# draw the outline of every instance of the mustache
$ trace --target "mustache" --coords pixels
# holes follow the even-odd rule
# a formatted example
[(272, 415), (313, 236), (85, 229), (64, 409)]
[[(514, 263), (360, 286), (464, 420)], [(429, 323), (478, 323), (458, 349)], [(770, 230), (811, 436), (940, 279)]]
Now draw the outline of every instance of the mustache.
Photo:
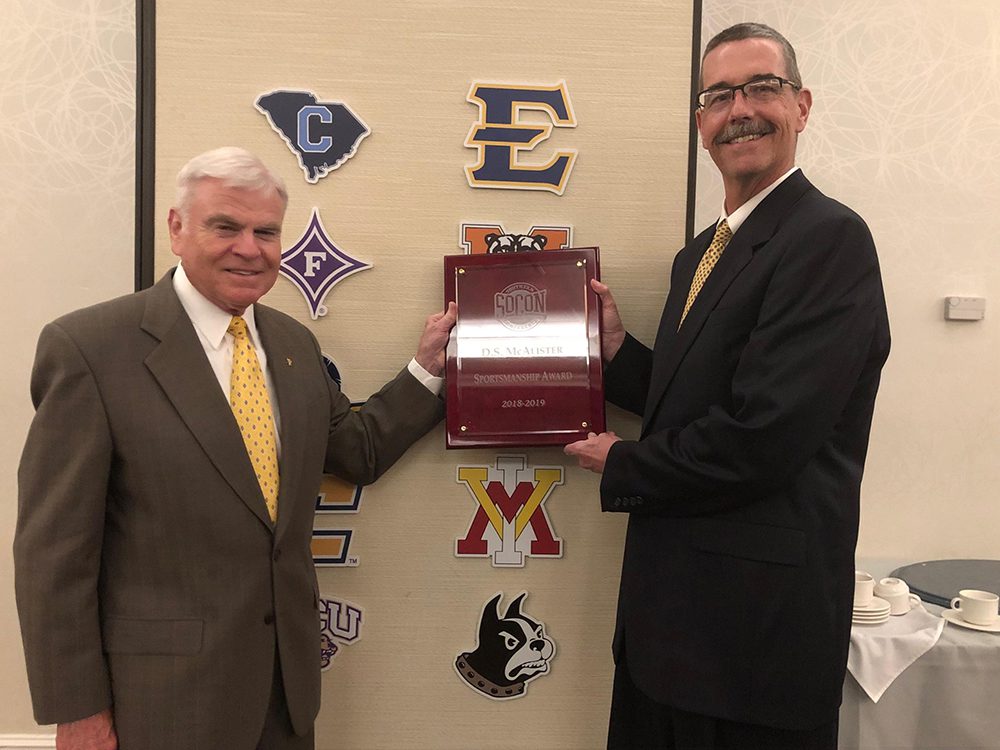
[(770, 123), (760, 120), (746, 120), (728, 124), (714, 139), (715, 145), (726, 143), (738, 138), (753, 135), (766, 135), (772, 133), (775, 129)]

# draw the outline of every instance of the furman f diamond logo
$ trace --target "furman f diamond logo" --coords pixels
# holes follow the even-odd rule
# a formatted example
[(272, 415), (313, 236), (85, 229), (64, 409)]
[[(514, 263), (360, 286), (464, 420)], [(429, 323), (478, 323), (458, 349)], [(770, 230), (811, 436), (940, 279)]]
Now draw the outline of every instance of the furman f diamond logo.
[(336, 246), (325, 229), (319, 215), (319, 210), (314, 207), (310, 222), (302, 236), (287, 250), (282, 253), (279, 272), (295, 284), (305, 298), (313, 320), (328, 313), (328, 309), (324, 304), (325, 297), (336, 284), (355, 273), (369, 269), (373, 266), (352, 257)]
[(563, 485), (563, 468), (558, 466), (527, 467), (526, 456), (497, 456), (496, 468), (481, 466), (460, 466), (457, 470), (457, 482), (465, 485), (478, 504), (465, 537), (456, 541), (456, 557), (491, 557), (493, 567), (523, 567), (525, 556), (533, 556), (558, 558), (562, 556), (562, 540), (554, 535), (544, 504), (556, 486)]

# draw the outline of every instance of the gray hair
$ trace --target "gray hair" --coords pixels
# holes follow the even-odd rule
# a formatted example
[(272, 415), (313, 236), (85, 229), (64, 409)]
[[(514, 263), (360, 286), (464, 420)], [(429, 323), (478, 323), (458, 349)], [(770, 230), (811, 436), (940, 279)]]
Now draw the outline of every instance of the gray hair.
[(284, 207), (287, 207), (288, 195), (283, 179), (268, 168), (260, 159), (250, 152), (242, 148), (229, 146), (211, 150), (194, 157), (180, 170), (177, 177), (176, 206), (182, 215), (187, 213), (194, 185), (202, 179), (211, 178), (219, 179), (225, 186), (255, 191), (265, 191), (273, 189), (281, 199)]
[[(750, 39), (764, 39), (776, 42), (782, 50), (786, 70), (785, 77), (799, 87), (803, 86), (794, 49), (787, 39), (773, 28), (764, 24), (751, 22), (733, 25), (715, 35), (708, 43), (702, 56), (702, 66), (707, 55), (715, 48), (725, 43)], [(700, 87), (705, 82), (701, 78)]]

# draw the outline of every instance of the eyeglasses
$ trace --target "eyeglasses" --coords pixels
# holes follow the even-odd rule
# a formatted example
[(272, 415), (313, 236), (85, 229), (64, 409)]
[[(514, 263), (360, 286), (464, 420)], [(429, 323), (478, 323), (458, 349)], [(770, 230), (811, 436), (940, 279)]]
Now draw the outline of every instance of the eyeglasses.
[(739, 85), (732, 86), (714, 87), (701, 91), (697, 96), (697, 108), (713, 111), (720, 111), (730, 107), (737, 91), (741, 91), (747, 100), (756, 103), (767, 103), (776, 99), (782, 94), (782, 87), (786, 85), (796, 91), (800, 90), (801, 86), (789, 80), (776, 76), (762, 76), (751, 80)]

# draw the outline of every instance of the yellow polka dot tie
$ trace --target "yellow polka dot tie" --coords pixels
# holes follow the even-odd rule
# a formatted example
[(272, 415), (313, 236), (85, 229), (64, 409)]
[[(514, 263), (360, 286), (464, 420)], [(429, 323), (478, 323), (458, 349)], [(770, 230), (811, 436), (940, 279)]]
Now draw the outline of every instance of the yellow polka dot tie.
[(712, 241), (702, 257), (696, 269), (678, 327), (678, 331), (694, 301), (733, 235), (727, 222), (724, 218), (718, 226)]
[(227, 331), (234, 337), (233, 361), (230, 390), (230, 404), (244, 440), (245, 445), (267, 506), (272, 522), (276, 521), (279, 484), (279, 475), (273, 415), (264, 377), (257, 354), (248, 334), (245, 321), (240, 317), (233, 317)]

